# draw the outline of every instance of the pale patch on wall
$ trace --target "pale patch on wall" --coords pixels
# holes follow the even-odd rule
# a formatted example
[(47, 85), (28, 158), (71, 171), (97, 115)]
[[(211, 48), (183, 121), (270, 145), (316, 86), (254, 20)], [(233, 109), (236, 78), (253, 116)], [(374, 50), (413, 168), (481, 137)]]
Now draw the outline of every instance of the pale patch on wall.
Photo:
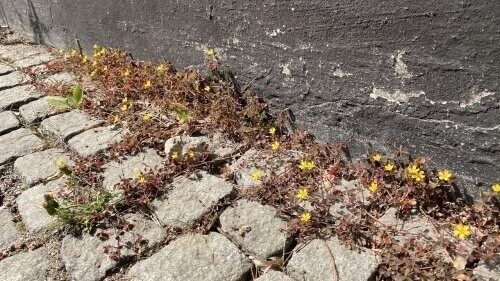
[(460, 102), (460, 106), (461, 108), (465, 108), (480, 103), (483, 98), (493, 95), (495, 95), (495, 92), (490, 92), (486, 90), (485, 91), (474, 93), (467, 102)]
[(387, 101), (399, 103), (408, 102), (410, 98), (414, 97), (418, 97), (426, 94), (422, 91), (408, 91), (406, 92), (399, 89), (397, 89), (393, 91), (381, 89), (374, 87), (373, 86), (372, 94), (371, 92), (370, 97), (374, 99), (381, 98), (386, 99)]
[(398, 49), (396, 57), (392, 56), (394, 60), (394, 65), (395, 71), (397, 75), (403, 78), (409, 78), (413, 77), (413, 74), (409, 73), (407, 65), (404, 63), (403, 58), (404, 53), (405, 55), (405, 51), (403, 50), (399, 50)]

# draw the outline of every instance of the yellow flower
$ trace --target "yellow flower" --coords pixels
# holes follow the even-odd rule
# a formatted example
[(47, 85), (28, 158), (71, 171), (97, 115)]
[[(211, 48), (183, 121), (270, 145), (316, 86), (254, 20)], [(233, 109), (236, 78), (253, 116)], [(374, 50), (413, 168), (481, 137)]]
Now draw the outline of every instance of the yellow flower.
[(128, 101), (128, 97), (125, 97), (122, 99), (122, 103), (127, 103)]
[(454, 234), (458, 236), (461, 239), (463, 239), (470, 235), (470, 228), (468, 225), (464, 225), (460, 223), (461, 224), (458, 224), (454, 230)]
[(207, 85), (207, 86), (204, 87), (204, 89), (206, 92), (210, 92), (211, 91), (211, 87)]
[(376, 154), (372, 156), (372, 158), (373, 160), (378, 162), (379, 161), (380, 161), (382, 157), (380, 154)]
[(302, 160), (299, 166), (298, 166), (300, 170), (308, 171), (312, 170), (315, 166), (314, 162), (312, 161), (310, 161)]
[(75, 50), (71, 50), (70, 55), (73, 56), (77, 54), (77, 51)]
[(88, 61), (88, 57), (87, 56), (83, 56), (82, 61), (84, 63), (86, 63)]
[(280, 145), (281, 144), (277, 141), (276, 141), (271, 144), (272, 150), (276, 150), (279, 149)]
[(96, 44), (94, 44), (93, 47), (94, 49), (98, 49), (100, 47)]
[(126, 127), (128, 126), (128, 121), (123, 121), (122, 124), (125, 128)]
[(144, 183), (145, 181), (145, 179), (140, 171), (138, 173), (137, 171), (134, 175), (134, 179), (138, 182), (136, 183)]
[(299, 199), (304, 199), (308, 197), (308, 193), (306, 188), (303, 188), (299, 189), (295, 197)]
[(97, 61), (93, 61), (92, 66), (95, 66), (93, 67), (97, 66), (98, 62), (97, 64)]
[(385, 168), (386, 171), (392, 171), (394, 168), (395, 167), (393, 163), (387, 163), (384, 168)]
[(417, 181), (420, 181), (425, 178), (425, 174), (423, 170), (422, 172), (421, 170), (419, 171), (418, 172), (411, 175), (411, 177)]
[(149, 80), (148, 79), (144, 85), (145, 88), (147, 88), (151, 87), (151, 81)]
[(128, 109), (127, 105), (123, 104), (125, 105), (122, 105), (121, 110), (122, 111), (126, 111)]
[(125, 76), (129, 76), (130, 75), (130, 71), (128, 68), (124, 73), (123, 75)]
[(213, 56), (214, 54), (214, 50), (213, 49), (209, 49), (208, 51), (207, 49), (207, 55), (209, 56)]
[(156, 68), (157, 72), (163, 72), (161, 71), (165, 70), (165, 66), (162, 64), (160, 65)]
[(178, 152), (176, 151), (174, 151), (171, 156), (172, 159), (177, 159), (179, 156)]
[(492, 190), (495, 192), (500, 192), (500, 183), (499, 183), (492, 185)]
[(105, 65), (102, 70), (104, 72), (106, 72), (108, 69), (107, 65), (106, 67)]
[(189, 157), (193, 158), (195, 155), (195, 151), (194, 150), (190, 150), (188, 154), (189, 154)]
[(146, 121), (150, 119), (151, 118), (151, 114), (150, 113), (146, 113), (143, 117), (143, 120), (147, 120)]
[(100, 55), (105, 55), (106, 53), (106, 49), (104, 48), (102, 48), (100, 52)]
[(66, 163), (65, 165), (63, 157), (60, 157), (57, 161), (57, 167), (60, 169), (62, 169), (66, 168)]
[(276, 128), (273, 127), (269, 129), (269, 134), (274, 135), (276, 132)]
[(114, 118), (113, 124), (114, 122), (114, 124), (118, 123), (119, 119), (119, 117), (117, 114)]
[(252, 179), (256, 181), (260, 179), (261, 175), (261, 172), (257, 170), (258, 171), (256, 171), (251, 175)]
[(96, 76), (97, 72), (96, 70), (93, 70), (90, 75), (92, 77)]
[(414, 166), (408, 167), (407, 172), (408, 170), (408, 174), (412, 175), (417, 173), (420, 172), (420, 167), (419, 169), (416, 165), (412, 165)]
[(308, 212), (304, 213), (301, 216), (301, 221), (306, 222), (308, 222), (310, 220), (311, 216), (312, 215)]
[(452, 175), (450, 171), (446, 169), (443, 171), (439, 171), (438, 174), (438, 179), (441, 180), (445, 181), (449, 181)]
[(372, 182), (369, 187), (369, 189), (371, 192), (375, 192), (378, 188), (378, 183), (376, 182)]
[(64, 50), (63, 49), (59, 49), (58, 52), (59, 54), (63, 54), (64, 52)]

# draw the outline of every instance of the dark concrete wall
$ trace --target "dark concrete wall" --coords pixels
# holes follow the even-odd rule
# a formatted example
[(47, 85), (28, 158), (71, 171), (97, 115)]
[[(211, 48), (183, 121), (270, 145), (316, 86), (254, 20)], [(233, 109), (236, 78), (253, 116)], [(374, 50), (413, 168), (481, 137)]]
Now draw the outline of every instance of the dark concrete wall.
[(447, 167), (458, 173), (468, 181), (489, 184), (500, 178), (500, 0), (471, 1), (433, 0), (338, 0), (244, 1), (212, 0), (190, 1), (155, 0), (84, 0), (0, 0), (0, 22), (31, 36), (40, 42), (58, 47), (73, 47), (75, 36), (88, 48), (95, 43), (131, 50), (135, 57), (159, 59), (162, 55), (180, 67), (203, 64), (204, 50), (213, 46), (224, 62), (234, 72), (242, 86), (253, 80), (251, 87), (264, 95), (275, 109), (290, 107), (298, 119), (322, 140), (348, 142), (360, 153), (368, 142), (378, 149), (388, 149), (394, 144), (403, 144), (417, 154), (424, 154), (439, 167)]

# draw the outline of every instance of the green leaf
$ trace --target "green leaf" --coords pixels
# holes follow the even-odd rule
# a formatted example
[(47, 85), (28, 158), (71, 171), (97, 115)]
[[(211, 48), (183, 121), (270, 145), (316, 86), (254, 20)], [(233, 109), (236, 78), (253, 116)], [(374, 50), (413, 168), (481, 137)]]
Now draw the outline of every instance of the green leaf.
[(68, 100), (66, 97), (52, 96), (48, 96), (45, 98), (49, 105), (50, 105), (54, 107), (66, 109), (66, 108), (70, 107)]
[(73, 108), (74, 107), (79, 107), (83, 99), (83, 91), (79, 84), (74, 88), (72, 96), (72, 101), (74, 104)]
[(188, 109), (183, 105), (178, 103), (172, 103), (171, 106), (172, 109), (179, 120), (184, 123), (189, 122), (189, 120), (190, 118)]

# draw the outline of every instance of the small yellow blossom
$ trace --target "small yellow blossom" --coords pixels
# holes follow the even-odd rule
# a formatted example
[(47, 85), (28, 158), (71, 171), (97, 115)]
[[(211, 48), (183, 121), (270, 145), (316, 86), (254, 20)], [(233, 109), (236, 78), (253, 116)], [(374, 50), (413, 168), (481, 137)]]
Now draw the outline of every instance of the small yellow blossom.
[(206, 92), (210, 92), (211, 91), (211, 87), (207, 85), (207, 86), (204, 87), (204, 89)]
[(209, 49), (208, 51), (207, 49), (207, 55), (209, 56), (213, 56), (214, 54), (214, 50), (213, 49)]
[(253, 172), (251, 176), (253, 180), (257, 181), (258, 180), (261, 178), (261, 172), (257, 170), (258, 171)]
[(144, 85), (145, 88), (150, 88), (151, 86), (151, 81), (149, 80), (148, 79)]
[(108, 69), (107, 65), (106, 67), (105, 65), (102, 70), (104, 72), (106, 72)]
[(64, 50), (63, 49), (59, 49), (58, 52), (59, 54), (63, 54), (64, 52)]
[(190, 158), (193, 158), (195, 155), (195, 151), (193, 150), (189, 150), (189, 154), (188, 152)]
[(100, 52), (100, 55), (105, 55), (106, 53), (106, 49), (104, 48), (102, 48)]
[(122, 99), (122, 103), (127, 103), (128, 101), (128, 97), (125, 97)]
[(384, 168), (386, 171), (392, 171), (394, 168), (395, 167), (393, 163), (387, 163)]
[(86, 63), (88, 61), (88, 57), (87, 56), (83, 56), (82, 61), (82, 63)]
[(308, 192), (306, 188), (303, 188), (299, 189), (295, 197), (299, 199), (304, 199), (308, 197)]
[(123, 75), (125, 76), (129, 76), (130, 75), (130, 71), (128, 68), (124, 73)]
[(126, 111), (128, 109), (127, 105), (123, 104), (125, 105), (122, 105), (121, 110), (122, 111)]
[(123, 121), (122, 124), (125, 128), (126, 127), (128, 126), (128, 121)]
[(416, 165), (412, 165), (414, 166), (408, 167), (407, 172), (408, 170), (408, 174), (412, 175), (417, 173), (420, 172), (420, 167), (419, 169)]
[(306, 222), (308, 222), (311, 218), (311, 214), (308, 212), (304, 213), (301, 216), (301, 221)]
[(458, 224), (454, 230), (454, 234), (458, 236), (461, 239), (463, 239), (470, 235), (470, 228), (468, 225), (464, 225), (460, 223), (461, 224)]
[(499, 183), (492, 185), (492, 190), (495, 192), (500, 192), (500, 183)]
[(452, 175), (450, 171), (446, 169), (443, 171), (439, 171), (438, 174), (438, 179), (441, 180), (445, 181), (449, 181)]
[(97, 61), (93, 61), (92, 66), (95, 66), (93, 67), (97, 66), (98, 62), (97, 64)]
[(99, 49), (99, 46), (96, 44), (94, 44), (93, 47), (95, 49)]
[(117, 114), (114, 118), (113, 122), (114, 124), (118, 123), (119, 119), (119, 117)]
[(150, 113), (146, 113), (143, 117), (143, 120), (147, 121), (148, 120), (151, 118), (151, 114)]
[(179, 156), (178, 152), (176, 151), (174, 151), (171, 156), (172, 159), (177, 159)]
[(145, 179), (140, 171), (138, 173), (137, 171), (134, 175), (134, 179), (138, 182), (136, 183), (144, 183), (145, 181)]
[(299, 166), (298, 166), (300, 170), (308, 171), (312, 170), (315, 166), (314, 162), (312, 161), (310, 161), (302, 160)]
[(165, 70), (165, 66), (162, 64), (160, 65), (156, 68), (157, 72), (161, 72)]
[(276, 131), (276, 128), (273, 127), (269, 129), (269, 134), (274, 135), (275, 135)]
[(281, 144), (277, 141), (276, 141), (272, 143), (271, 146), (272, 150), (276, 150), (279, 149), (280, 145)]
[(97, 72), (98, 71), (94, 70), (90, 73), (91, 78), (92, 77), (96, 76)]
[(71, 56), (73, 56), (77, 54), (77, 51), (75, 50), (71, 50), (70, 53)]
[(60, 157), (57, 161), (57, 166), (59, 169), (63, 169), (66, 167), (66, 163), (65, 165), (63, 157)]
[(425, 178), (425, 174), (423, 170), (422, 172), (421, 170), (419, 171), (418, 172), (411, 175), (411, 177), (417, 181), (420, 181)]
[(372, 158), (373, 160), (378, 162), (379, 161), (380, 161), (382, 157), (380, 154), (376, 154), (372, 156)]
[(369, 189), (371, 192), (375, 192), (378, 188), (378, 183), (376, 182), (372, 182), (369, 187)]

